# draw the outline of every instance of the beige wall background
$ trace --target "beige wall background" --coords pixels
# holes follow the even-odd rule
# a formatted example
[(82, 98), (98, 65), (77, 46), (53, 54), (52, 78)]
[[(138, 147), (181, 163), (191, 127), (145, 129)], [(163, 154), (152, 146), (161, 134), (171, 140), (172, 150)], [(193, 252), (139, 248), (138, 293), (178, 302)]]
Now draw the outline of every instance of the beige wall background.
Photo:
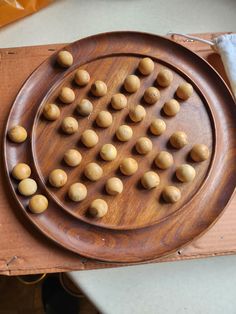
[(165, 34), (170, 31), (189, 33), (203, 32), (236, 31), (236, 0), (127, 0), (55, 0), (50, 6), (31, 16), (27, 17), (1, 29), (0, 30), (0, 47), (7, 47), (65, 42), (70, 42), (89, 35), (114, 30), (136, 30), (160, 34)]

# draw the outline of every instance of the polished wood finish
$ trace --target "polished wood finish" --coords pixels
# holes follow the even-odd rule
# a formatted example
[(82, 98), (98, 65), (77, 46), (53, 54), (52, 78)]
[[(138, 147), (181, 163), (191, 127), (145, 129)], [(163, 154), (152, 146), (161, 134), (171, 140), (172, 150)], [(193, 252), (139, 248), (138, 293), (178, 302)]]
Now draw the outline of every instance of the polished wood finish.
[[(21, 91), (10, 115), (8, 127), (16, 123), (23, 124), (32, 136), (32, 147), (29, 142), (19, 146), (6, 142), (6, 157), (8, 175), (15, 163), (28, 160), (34, 169), (33, 177), (37, 178), (42, 192), (50, 195), (50, 209), (41, 216), (33, 216), (26, 211), (27, 201), (15, 194), (25, 213), (44, 233), (64, 246), (83, 255), (111, 261), (141, 261), (157, 257), (170, 252), (185, 244), (208, 228), (222, 211), (229, 199), (234, 188), (233, 174), (235, 170), (235, 140), (233, 122), (235, 115), (232, 98), (225, 85), (216, 74), (205, 62), (189, 51), (163, 38), (145, 34), (131, 33), (115, 33), (100, 35), (77, 42), (67, 47), (74, 54), (75, 64), (71, 69), (64, 71), (54, 65), (55, 55), (36, 70)], [(64, 150), (72, 144), (78, 145), (79, 133), (71, 137), (65, 137), (58, 133), (56, 123), (51, 124), (41, 120), (40, 112), (44, 103), (56, 97), (60, 84), (69, 85), (75, 69), (82, 64), (91, 74), (93, 81), (96, 77), (103, 80), (110, 86), (109, 90), (115, 92), (118, 84), (120, 88), (125, 75), (135, 71), (138, 61), (144, 55), (151, 56), (156, 62), (155, 74), (147, 78), (142, 78), (142, 86), (138, 95), (129, 96), (129, 105), (140, 102), (144, 89), (152, 84), (159, 68), (164, 65), (170, 67), (175, 73), (174, 85), (165, 90), (161, 90), (162, 98), (158, 104), (152, 107), (147, 106), (148, 118), (138, 126), (128, 121), (135, 129), (135, 138), (126, 144), (115, 143), (121, 153), (116, 162), (110, 163), (99, 161), (103, 166), (107, 177), (115, 173), (120, 159), (127, 154), (133, 155), (140, 163), (139, 172), (131, 178), (125, 178), (125, 191), (120, 198), (113, 198), (103, 193), (104, 178), (97, 184), (89, 184), (90, 195), (102, 194), (110, 204), (110, 213), (100, 221), (90, 221), (83, 215), (88, 203), (72, 208), (64, 198), (66, 190), (56, 191), (47, 186), (48, 171), (60, 164)], [(180, 185), (184, 196), (181, 203), (174, 206), (166, 205), (158, 201), (160, 190), (148, 192), (141, 189), (136, 185), (143, 170), (151, 168), (154, 156), (160, 148), (166, 147), (170, 133), (184, 125), (192, 144), (198, 142), (207, 144), (211, 149), (211, 160), (196, 166), (198, 176), (194, 185)], [(165, 100), (173, 97), (176, 86), (184, 79), (192, 83), (196, 89), (192, 100), (182, 104), (179, 116), (167, 120), (168, 130), (164, 136), (155, 140), (153, 154), (145, 158), (136, 155), (132, 149), (136, 138), (145, 134), (152, 115), (157, 116), (161, 115), (160, 108)], [(116, 122), (109, 131), (97, 130), (100, 135), (100, 144), (113, 140), (114, 130), (122, 120), (126, 121), (127, 110), (122, 112), (112, 112)], [(174, 151), (176, 165), (186, 160), (190, 145), (180, 152)], [(172, 171), (160, 172), (162, 184), (169, 182), (176, 184)], [(79, 146), (84, 157), (83, 162), (88, 162), (97, 155), (97, 150), (89, 151)], [(101, 102), (96, 100), (96, 111), (109, 105), (110, 93)], [(69, 182), (74, 182), (80, 175), (79, 169), (70, 171)], [(63, 116), (71, 114), (75, 104), (62, 108)], [(91, 122), (80, 118), (80, 133), (83, 128), (87, 128)], [(87, 90), (73, 86), (79, 97), (83, 97)], [(116, 68), (125, 69), (117, 76), (118, 82), (113, 85)], [(17, 185), (11, 180), (12, 188)], [(28, 155), (32, 148), (32, 157)], [(120, 55), (114, 55), (118, 50)], [(95, 224), (102, 226), (98, 229)], [(220, 185), (221, 189), (215, 189)]]

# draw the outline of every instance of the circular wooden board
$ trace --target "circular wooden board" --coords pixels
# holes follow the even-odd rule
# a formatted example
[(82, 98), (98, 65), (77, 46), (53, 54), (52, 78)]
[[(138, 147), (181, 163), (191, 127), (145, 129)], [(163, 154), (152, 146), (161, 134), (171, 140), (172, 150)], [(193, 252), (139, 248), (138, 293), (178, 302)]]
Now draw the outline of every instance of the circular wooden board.
[[(205, 61), (187, 49), (168, 39), (153, 35), (133, 32), (115, 32), (85, 38), (65, 47), (74, 56), (74, 64), (66, 70), (56, 65), (56, 54), (44, 62), (30, 77), (20, 91), (11, 110), (6, 128), (5, 153), (6, 169), (13, 193), (20, 207), (31, 221), (47, 236), (68, 249), (88, 257), (115, 262), (134, 262), (147, 260), (168, 254), (196, 238), (210, 226), (222, 212), (229, 200), (235, 187), (236, 151), (235, 121), (236, 115), (235, 107), (231, 94), (223, 81)], [(32, 166), (32, 176), (38, 183), (38, 192), (46, 195), (49, 200), (49, 209), (41, 215), (30, 214), (27, 207), (29, 199), (17, 193), (17, 183), (10, 175), (12, 168), (19, 162), (26, 162)], [(162, 98), (153, 106), (148, 105), (142, 100), (146, 87), (155, 86), (156, 77), (161, 68), (170, 68), (174, 75), (174, 79), (170, 87), (159, 88)], [(162, 107), (167, 100), (175, 97), (175, 92), (179, 84), (188, 81), (194, 88), (194, 94), (186, 101), (181, 101), (181, 109), (177, 116), (169, 118), (163, 114)], [(93, 219), (85, 214), (94, 198), (102, 198), (107, 201), (109, 208), (107, 215), (100, 219)], [(29, 139), (23, 144), (13, 144), (6, 138), (7, 130), (18, 123), (28, 129)], [(80, 203), (69, 201), (67, 195), (68, 187), (75, 182), (82, 182), (88, 187), (88, 197)], [(197, 143), (204, 143), (210, 148), (211, 156), (207, 161), (200, 163), (193, 163), (188, 156), (192, 146)], [(196, 170), (196, 179), (191, 183), (180, 183), (175, 176), (175, 168), (182, 163), (190, 163)], [(148, 191), (141, 188), (140, 179), (144, 171), (153, 170), (159, 173), (161, 182), (158, 188)], [(93, 160), (103, 167), (104, 175), (97, 183), (87, 181), (83, 174), (84, 166)], [(153, 162), (159, 150), (168, 150), (174, 155), (174, 166), (167, 170), (158, 170)], [(175, 205), (162, 202), (161, 191), (165, 185), (176, 185), (181, 191), (183, 197)], [(48, 174), (55, 168), (64, 169), (68, 175), (68, 183), (60, 189), (52, 188), (48, 182)], [(124, 182), (124, 192), (117, 196), (110, 196), (105, 193), (104, 186), (107, 178), (117, 176)], [(74, 168), (67, 167), (63, 162), (63, 155), (68, 148), (78, 148), (83, 157), (81, 164)], [(131, 177), (123, 176), (119, 170), (119, 164), (124, 157), (134, 157), (139, 165), (138, 171)], [(60, 127), (62, 119), (67, 116), (73, 116), (79, 121), (79, 132), (69, 136), (62, 133)], [(41, 116), (45, 103), (57, 103), (61, 110), (61, 118), (51, 123)], [(80, 141), (81, 133), (86, 129), (95, 129), (99, 137), (99, 143), (92, 149), (85, 148)], [(169, 136), (176, 131), (185, 131), (190, 143), (180, 150), (173, 149), (169, 143)], [(104, 162), (99, 156), (100, 147), (106, 143), (111, 143), (117, 147), (118, 156), (114, 162)], [(135, 94), (129, 94), (123, 90), (124, 78), (129, 74), (135, 74), (140, 77), (141, 87)], [(140, 136), (147, 136), (153, 141), (153, 150), (146, 156), (138, 155), (134, 147), (136, 142)], [(149, 134), (149, 125), (154, 117), (164, 119), (168, 128), (163, 135), (157, 137)], [(134, 135), (130, 141), (125, 143), (119, 142), (114, 135), (120, 124), (127, 124), (133, 128)], [(90, 99), (94, 105), (94, 112), (87, 118), (79, 116), (75, 109), (78, 102), (84, 98)], [(149, 56), (155, 62), (155, 69), (150, 76), (142, 76), (137, 70), (138, 63), (145, 56)], [(102, 110), (109, 110), (113, 117), (113, 125), (107, 129), (97, 127), (95, 121), (97, 113)], [(128, 99), (128, 107), (120, 111), (113, 110), (110, 105), (111, 96), (118, 92), (125, 93)], [(128, 117), (129, 109), (141, 103), (147, 111), (145, 119), (139, 123), (132, 123)], [(64, 105), (58, 101), (58, 95), (63, 85), (74, 89), (76, 99), (71, 105)], [(96, 80), (102, 80), (108, 85), (108, 94), (101, 98), (93, 97), (90, 92), (91, 84)], [(79, 68), (85, 69), (90, 73), (91, 81), (86, 87), (78, 87), (73, 80), (75, 71)]]

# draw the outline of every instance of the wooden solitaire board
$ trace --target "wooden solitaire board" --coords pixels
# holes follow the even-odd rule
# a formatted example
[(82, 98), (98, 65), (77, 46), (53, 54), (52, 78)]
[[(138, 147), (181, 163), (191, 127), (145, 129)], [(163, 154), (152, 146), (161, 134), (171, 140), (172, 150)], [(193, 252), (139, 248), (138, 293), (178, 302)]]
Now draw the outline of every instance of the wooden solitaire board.
[[(172, 121), (176, 120), (177, 126), (181, 121), (181, 125), (185, 124), (187, 132), (190, 137), (190, 142), (197, 139), (199, 142), (203, 142), (212, 147), (212, 157), (209, 165), (206, 161), (204, 164), (197, 166), (198, 178), (194, 186), (182, 187), (185, 196), (182, 200), (182, 204), (176, 207), (160, 204), (165, 207), (164, 211), (160, 210), (157, 215), (150, 214), (146, 211), (143, 211), (143, 216), (136, 218), (137, 215), (128, 215), (121, 224), (116, 215), (107, 216), (104, 220), (93, 222), (87, 220), (85, 224), (79, 220), (84, 220), (83, 211), (76, 211), (79, 219), (77, 219), (72, 216), (65, 214), (63, 210), (59, 210), (57, 206), (41, 216), (33, 216), (27, 212), (25, 212), (25, 206), (24, 199), (17, 197), (24, 206), (24, 211), (29, 217), (36, 224), (50, 237), (57, 241), (59, 240), (53, 236), (58, 237), (58, 228), (53, 226), (54, 222), (57, 226), (60, 218), (65, 221), (64, 217), (69, 217), (67, 223), (71, 224), (70, 232), (66, 232), (69, 236), (69, 241), (67, 236), (66, 238), (66, 242), (63, 243), (64, 235), (60, 239), (60, 243), (74, 251), (78, 252), (84, 255), (97, 258), (101, 260), (118, 261), (122, 261), (126, 262), (133, 261), (135, 262), (147, 259), (152, 259), (163, 254), (169, 253), (170, 251), (175, 250), (180, 246), (191, 240), (209, 226), (223, 209), (231, 194), (234, 188), (233, 183), (235, 182), (234, 171), (231, 171), (232, 176), (230, 176), (229, 169), (233, 169), (233, 167), (230, 168), (226, 167), (226, 163), (222, 162), (222, 156), (227, 156), (227, 165), (233, 162), (235, 156), (232, 154), (227, 155), (223, 152), (229, 152), (229, 146), (235, 147), (232, 135), (234, 131), (233, 127), (227, 129), (227, 126), (222, 133), (219, 128), (224, 121), (226, 126), (233, 125), (233, 116), (235, 113), (232, 108), (232, 100), (230, 95), (225, 86), (221, 84), (216, 86), (214, 92), (207, 90), (207, 84), (213, 84), (207, 79), (214, 79), (214, 77), (208, 78), (209, 74), (205, 73), (206, 78), (198, 77), (199, 74), (194, 77), (193, 70), (197, 71), (197, 68), (202, 61), (190, 53), (191, 57), (188, 58), (189, 52), (187, 53), (184, 49), (174, 45), (176, 50), (174, 52), (178, 52), (185, 57), (183, 63), (183, 57), (179, 59), (181, 64), (176, 64), (177, 61), (173, 57), (173, 49), (170, 50), (168, 46), (173, 44), (163, 39), (153, 41), (152, 36), (139, 34), (130, 36), (127, 34), (127, 38), (124, 39), (124, 34), (122, 34), (122, 42), (130, 44), (121, 46), (120, 34), (112, 35), (113, 36), (104, 35), (100, 36), (99, 44), (93, 37), (92, 44), (90, 38), (90, 46), (86, 44), (84, 49), (90, 48), (94, 56), (84, 53), (80, 43), (79, 53), (77, 54), (76, 44), (74, 44), (67, 49), (75, 49), (75, 53), (73, 52), (76, 61), (74, 67), (66, 72), (47, 63), (47, 62), (38, 69), (33, 75), (37, 75), (36, 79), (28, 81), (32, 89), (30, 93), (27, 93), (27, 99), (24, 98), (24, 88), (17, 101), (22, 101), (22, 105), (17, 107), (19, 110), (12, 111), (13, 122), (20, 122), (17, 119), (21, 118), (30, 125), (35, 115), (31, 114), (34, 109), (36, 114), (36, 112), (43, 96), (50, 97), (52, 96), (48, 92), (50, 84), (50, 74), (45, 85), (38, 75), (44, 72), (43, 68), (45, 64), (55, 79), (55, 70), (56, 72), (56, 76), (65, 78), (64, 84), (69, 84), (70, 76), (65, 74), (76, 69), (78, 66), (77, 61), (86, 63), (87, 60), (83, 60), (83, 57), (96, 58), (102, 54), (106, 54), (102, 59), (93, 61), (83, 66), (91, 72), (92, 80), (96, 77), (98, 79), (103, 79), (109, 85), (107, 78), (106, 71), (109, 71), (109, 82), (115, 82), (111, 75), (116, 72), (111, 69), (114, 63), (110, 60), (115, 58), (116, 62), (119, 62), (121, 69), (125, 69), (116, 85), (114, 90), (117, 90), (117, 84), (121, 88), (121, 83), (126, 74), (133, 72), (137, 67), (138, 60), (144, 55), (150, 55), (156, 62), (156, 68), (153, 77), (149, 77), (148, 80), (141, 78), (143, 83), (140, 90), (140, 94), (136, 97), (141, 97), (144, 89), (152, 84), (159, 68), (165, 66), (171, 67), (175, 74), (175, 84), (169, 92), (170, 94), (166, 93), (165, 90), (161, 90), (162, 97), (161, 101), (163, 101), (174, 94), (174, 89), (179, 82), (184, 79), (191, 82), (195, 88), (195, 93), (192, 104), (190, 100), (188, 105), (182, 104), (181, 109), (181, 113), (175, 118), (168, 119), (167, 123), (169, 128), (169, 132), (175, 130), (175, 125)], [(194, 224), (194, 219), (196, 219), (196, 228), (189, 228), (181, 222), (180, 218), (183, 213), (183, 221), (188, 217), (184, 215), (183, 204), (192, 199), (192, 195), (196, 194), (199, 186), (207, 184), (207, 181), (211, 182), (207, 191), (206, 196), (204, 196), (204, 201), (209, 202), (207, 199), (211, 199), (211, 205), (207, 207), (207, 212), (205, 215), (203, 210), (202, 212), (201, 206), (196, 206), (198, 207), (193, 213), (189, 211), (189, 205), (187, 212), (191, 224)], [(61, 201), (64, 209), (71, 211), (71, 208), (66, 208), (66, 204), (62, 197), (65, 193), (62, 189), (60, 193), (52, 191), (48, 188), (46, 183), (47, 174), (42, 175), (41, 173), (52, 166), (49, 161), (42, 157), (38, 158), (37, 171), (34, 173), (38, 179), (43, 178), (40, 188), (47, 189), (52, 196), (52, 203)], [(186, 114), (193, 105), (199, 106), (200, 108), (201, 121), (203, 119), (206, 130), (203, 134), (204, 138), (201, 138), (202, 134), (201, 129), (198, 125), (196, 115), (196, 119), (192, 117), (191, 123), (191, 127), (186, 126)], [(142, 170), (146, 167), (153, 167), (150, 163), (153, 159), (141, 161), (139, 155), (134, 155), (134, 158), (137, 158), (142, 165), (140, 171), (132, 179), (132, 184), (129, 183), (130, 178), (126, 180), (128, 183), (125, 182), (125, 197), (126, 202), (123, 206), (127, 206), (130, 195), (129, 190), (130, 188), (132, 190), (133, 183), (137, 182)], [(7, 155), (8, 166), (11, 167), (23, 155), (19, 154), (19, 149), (14, 145), (10, 145), (7, 141), (7, 148), (16, 153)], [(134, 140), (141, 136), (148, 124), (148, 120), (146, 121), (142, 129), (132, 125), (135, 129), (135, 138), (127, 146), (124, 151), (130, 155), (134, 154), (132, 148), (134, 144)], [(43, 148), (47, 151), (48, 147), (42, 132), (39, 133), (42, 138), (41, 144), (36, 135), (34, 143), (37, 143), (33, 146), (35, 159)], [(93, 236), (89, 237), (89, 241), (81, 240), (85, 241), (84, 246), (81, 242), (78, 249), (77, 234), (78, 230), (76, 229), (87, 225), (89, 222), (89, 228), (80, 229), (80, 233), (85, 235), (91, 229), (96, 231), (91, 233)], [(184, 230), (181, 233), (179, 225), (175, 231), (169, 232), (163, 242), (163, 235), (167, 234), (165, 230), (166, 226), (166, 221), (171, 220), (176, 227), (179, 222)], [(219, 167), (226, 176), (216, 176), (213, 183), (209, 178), (215, 167)], [(222, 196), (221, 190), (217, 189), (219, 194), (215, 193), (213, 198), (210, 191), (214, 190), (214, 184), (219, 186), (219, 181), (222, 189), (223, 189), (224, 184), (227, 184), (227, 191)], [(161, 103), (159, 106), (147, 107), (148, 117), (156, 113), (157, 117), (160, 113)], [(178, 162), (183, 162), (186, 158), (189, 147), (178, 156), (176, 151), (173, 153), (177, 155), (175, 159)], [(155, 139), (154, 146), (155, 148), (155, 141), (158, 145), (158, 147), (165, 147), (168, 137), (168, 132), (162, 142), (160, 139)], [(35, 133), (43, 126), (43, 130), (45, 127), (44, 122), (37, 119), (34, 127)], [(166, 175), (162, 172), (161, 177), (162, 182), (168, 182), (172, 180), (173, 173)], [(104, 229), (105, 230), (102, 234), (108, 246), (104, 248), (104, 245), (99, 242), (101, 235), (97, 233)], [(99, 101), (96, 107), (99, 111), (101, 106), (105, 106), (109, 104), (108, 99), (104, 98), (104, 103)], [(116, 245), (113, 244), (112, 240), (115, 239), (114, 235), (120, 235), (126, 233), (128, 240), (119, 236)], [(55, 138), (57, 138), (56, 126), (51, 127), (51, 123), (47, 128), (47, 133), (55, 132)], [(120, 112), (113, 114), (119, 116), (118, 121), (126, 120), (127, 112), (124, 112), (123, 116)], [(30, 110), (24, 110), (24, 115), (22, 116), (22, 112), (25, 100), (31, 104)], [(115, 47), (117, 41), (119, 44), (119, 56), (106, 56), (115, 52), (116, 45)], [(153, 197), (148, 197), (143, 194), (142, 199), (144, 204), (153, 200)], [(63, 116), (71, 112), (73, 106), (67, 106), (63, 112)], [(91, 187), (93, 193), (99, 190), (104, 182), (99, 182), (100, 186), (96, 189)], [(112, 208), (120, 213), (120, 206), (116, 205)], [(220, 123), (216, 120), (221, 119), (221, 125), (217, 124), (218, 128), (216, 133), (215, 123)], [(70, 139), (62, 140), (67, 145), (71, 145)], [(59, 164), (61, 159), (61, 152), (55, 162)], [(42, 85), (47, 88), (47, 92), (45, 94), (41, 89)], [(59, 224), (62, 233), (68, 228), (63, 228), (63, 225)], [(53, 91), (53, 95), (55, 98), (58, 89), (54, 88)], [(108, 43), (111, 37), (115, 39), (110, 46)], [(58, 152), (60, 152), (60, 147), (65, 149), (61, 146), (56, 141), (58, 149)], [(145, 229), (153, 230), (153, 233), (146, 233)], [(101, 228), (91, 225), (96, 223), (103, 227)], [(137, 190), (137, 195), (141, 195), (138, 193), (143, 193), (143, 190)], [(145, 48), (140, 56), (140, 51), (141, 47)], [(190, 64), (192, 65), (190, 74), (188, 70)], [(76, 88), (79, 98), (80, 89)], [(101, 67), (101, 63), (110, 65)], [(204, 65), (202, 70), (205, 71), (206, 64), (202, 63)], [(61, 141), (61, 137), (58, 133), (58, 141)], [(104, 137), (102, 141), (106, 142), (108, 138)], [(24, 154), (26, 150), (22, 149), (20, 153)], [(85, 121), (85, 128), (90, 121)], [(129, 62), (128, 62), (123, 60), (129, 57)], [(159, 198), (155, 199), (155, 204), (159, 204), (157, 200)], [(99, 45), (104, 40), (105, 45)], [(134, 98), (135, 102), (140, 101), (139, 99)], [(144, 242), (140, 241), (144, 236), (145, 238)], [(94, 66), (98, 70), (91, 70)], [(213, 169), (209, 175), (209, 168)], [(220, 164), (217, 164), (217, 159), (220, 160)], [(52, 214), (55, 210), (55, 215), (53, 218)], [(111, 46), (114, 51), (109, 51)], [(117, 150), (119, 151), (124, 150), (124, 148), (122, 148)], [(217, 137), (217, 131), (221, 135)], [(41, 167), (39, 160), (43, 162)], [(145, 228), (141, 228), (144, 222)], [(159, 54), (155, 53), (158, 48)], [(217, 109), (214, 114), (213, 108)], [(213, 77), (216, 73), (212, 71)], [(222, 95), (222, 88), (224, 91), (224, 95)], [(150, 202), (151, 208), (158, 205), (153, 206)], [(165, 43), (161, 43), (158, 41), (164, 41)], [(187, 55), (187, 56), (183, 53), (183, 49)], [(33, 89), (36, 93), (31, 93)], [(42, 156), (47, 155), (42, 152)], [(76, 175), (72, 175), (73, 180)], [(86, 233), (81, 233), (84, 229)], [(147, 51), (147, 45), (148, 44), (149, 50)], [(122, 54), (122, 49), (124, 49), (123, 53), (125, 57)], [(110, 132), (105, 131), (111, 136)], [(140, 200), (137, 196), (136, 201)], [(165, 244), (160, 245), (161, 241)], [(199, 191), (198, 194), (198, 200), (199, 202)], [(176, 210), (175, 214), (171, 213)], [(137, 41), (138, 47), (135, 45)], [(196, 62), (192, 58), (196, 58)], [(166, 64), (167, 60), (170, 64)], [(218, 142), (214, 140), (218, 138)], [(37, 144), (39, 148), (37, 152)], [(119, 204), (123, 200), (119, 200)], [(96, 46), (97, 49), (92, 49)], [(102, 47), (105, 47), (104, 52)], [(137, 39), (133, 37), (138, 36)], [(167, 56), (162, 54), (164, 52)], [(85, 89), (83, 93), (87, 92)], [(181, 116), (183, 113), (185, 117)], [(117, 163), (120, 162), (118, 158)], [(113, 167), (116, 169), (117, 165)], [(37, 177), (38, 173), (41, 175)], [(73, 209), (73, 216), (75, 213)], [(188, 222), (188, 226), (190, 226), (189, 221)], [(71, 238), (76, 238), (76, 242), (75, 240)], [(98, 62), (99, 66), (95, 63)], [(80, 125), (83, 124), (82, 120)], [(55, 81), (51, 83), (53, 85)], [(214, 115), (214, 119), (211, 118)], [(98, 130), (99, 132), (105, 132)], [(114, 204), (118, 204), (118, 201)], [(167, 55), (170, 59), (168, 60)], [(151, 225), (147, 228), (146, 226)], [(111, 91), (114, 86), (112, 86)], [(224, 104), (222, 108), (222, 103)], [(223, 121), (222, 119), (227, 119)], [(89, 156), (85, 158), (90, 158)]]

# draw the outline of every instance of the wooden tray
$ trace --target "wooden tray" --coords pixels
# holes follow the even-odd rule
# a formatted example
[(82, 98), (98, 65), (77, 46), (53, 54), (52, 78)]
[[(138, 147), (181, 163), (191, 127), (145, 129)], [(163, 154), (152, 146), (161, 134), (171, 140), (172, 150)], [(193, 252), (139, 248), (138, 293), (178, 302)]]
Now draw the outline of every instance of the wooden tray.
[[(5, 142), (5, 157), (8, 174), (17, 162), (24, 160), (34, 168), (33, 176), (37, 179), (41, 192), (47, 194), (51, 201), (49, 210), (42, 215), (36, 216), (28, 213), (26, 209), (28, 200), (15, 193), (16, 183), (9, 178), (14, 193), (25, 214), (49, 237), (71, 250), (85, 256), (107, 261), (134, 262), (151, 259), (167, 254), (192, 240), (209, 227), (226, 206), (234, 188), (235, 156), (232, 151), (236, 148), (233, 122), (235, 115), (232, 96), (226, 86), (213, 69), (199, 57), (185, 48), (167, 39), (152, 35), (136, 33), (112, 33), (90, 37), (70, 45), (66, 48), (72, 52), (75, 61), (73, 67), (65, 71), (55, 66), (55, 56), (53, 56), (36, 70), (23, 87), (16, 100), (11, 112), (6, 130), (12, 125), (19, 124), (26, 126), (32, 140), (20, 146)], [(66, 190), (52, 191), (47, 185), (48, 172), (60, 165), (62, 156), (65, 150), (78, 142), (78, 134), (62, 140), (62, 136), (57, 132), (58, 126), (54, 123), (49, 125), (39, 119), (41, 109), (44, 103), (55, 98), (62, 84), (70, 85), (75, 70), (80, 66), (89, 70), (93, 80), (102, 78), (108, 85), (110, 93), (100, 101), (94, 100), (97, 104), (94, 114), (109, 104), (110, 94), (120, 89), (126, 75), (135, 71), (139, 60), (146, 55), (152, 57), (156, 64), (154, 74), (147, 78), (141, 78), (142, 83), (139, 93), (129, 97), (129, 105), (140, 103), (145, 88), (152, 85), (158, 71), (163, 66), (170, 67), (175, 74), (174, 84), (169, 88), (161, 91), (162, 96), (157, 105), (147, 108), (148, 116), (142, 124), (132, 126), (135, 131), (135, 137), (127, 145), (114, 143), (122, 153), (113, 165), (103, 163), (105, 176), (98, 184), (89, 185), (89, 194), (95, 196), (100, 195), (105, 179), (115, 173), (122, 158), (128, 155), (134, 155), (132, 148), (137, 138), (145, 134), (152, 115), (161, 116), (161, 108), (166, 99), (172, 98), (179, 83), (184, 80), (189, 81), (195, 88), (194, 96), (187, 102), (181, 105), (181, 111), (176, 118), (167, 119), (168, 130), (164, 137), (153, 139), (155, 150), (146, 158), (135, 157), (139, 162), (139, 171), (131, 178), (124, 178), (125, 193), (115, 199), (104, 195), (110, 206), (109, 214), (99, 221), (87, 220), (84, 215), (88, 202), (73, 208), (64, 201)], [(181, 127), (188, 135), (191, 143), (206, 143), (211, 149), (212, 155), (209, 161), (195, 166), (198, 176), (193, 185), (175, 184), (180, 186), (183, 196), (182, 201), (175, 206), (166, 205), (158, 201), (161, 190), (148, 192), (134, 188), (144, 170), (152, 167), (154, 157), (159, 149), (166, 147), (170, 134)], [(100, 136), (100, 144), (112, 140), (116, 128), (121, 122), (126, 120), (127, 111), (113, 113), (115, 122), (109, 132), (97, 130)], [(185, 162), (191, 147), (189, 146), (179, 152), (174, 152), (175, 165)], [(174, 167), (171, 171), (160, 173), (162, 186), (173, 181)], [(97, 155), (97, 151), (86, 151), (86, 156), (83, 160), (84, 165)], [(72, 170), (69, 176), (69, 183), (74, 182), (81, 172)], [(72, 114), (75, 103), (63, 109), (63, 117)], [(81, 99), (89, 90), (76, 88), (76, 96)], [(80, 121), (80, 132), (91, 124), (92, 121)], [(57, 153), (54, 160), (45, 156), (53, 156), (56, 147)], [(121, 69), (117, 81), (116, 68)]]

